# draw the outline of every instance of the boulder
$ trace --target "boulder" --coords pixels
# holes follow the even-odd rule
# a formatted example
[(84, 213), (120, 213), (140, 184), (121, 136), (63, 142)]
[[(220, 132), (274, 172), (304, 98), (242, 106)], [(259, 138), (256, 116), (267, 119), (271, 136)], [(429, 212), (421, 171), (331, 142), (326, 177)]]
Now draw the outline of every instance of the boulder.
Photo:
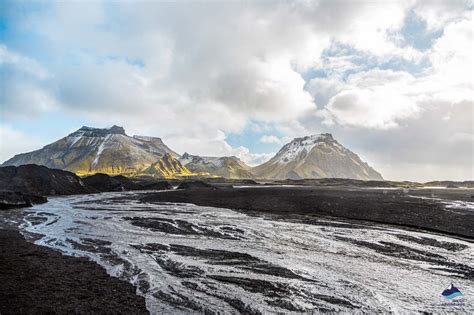
[(187, 182), (184, 182), (180, 184), (177, 188), (178, 189), (217, 189), (216, 187), (202, 181), (191, 181)]
[(60, 195), (81, 194), (97, 192), (96, 190), (86, 185), (81, 178), (71, 172), (55, 169), (50, 169), (46, 167), (33, 164), (26, 164), (28, 165), (0, 167), (0, 190), (13, 191), (31, 195)]
[(47, 198), (42, 196), (31, 195), (20, 192), (4, 191), (0, 191), (0, 210), (16, 208), (29, 207), (35, 204), (39, 204), (47, 202)]

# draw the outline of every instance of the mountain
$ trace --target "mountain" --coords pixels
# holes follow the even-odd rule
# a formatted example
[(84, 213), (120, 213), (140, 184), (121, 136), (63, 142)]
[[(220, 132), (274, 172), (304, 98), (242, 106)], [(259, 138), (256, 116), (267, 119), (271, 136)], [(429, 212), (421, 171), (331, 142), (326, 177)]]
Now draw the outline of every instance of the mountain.
[(246, 179), (255, 178), (249, 166), (235, 156), (225, 157), (206, 157), (184, 153), (179, 159), (182, 164), (192, 172), (200, 174), (210, 174), (208, 175), (234, 179)]
[(257, 178), (274, 179), (328, 178), (347, 178), (365, 180), (383, 180), (382, 175), (364, 162), (354, 153), (337, 142), (331, 134), (325, 134), (315, 135), (298, 138), (283, 146), (275, 156), (265, 163), (253, 168), (252, 171)]
[(220, 177), (231, 179), (251, 179), (255, 178), (270, 179), (333, 178), (347, 178), (365, 180), (383, 180), (382, 176), (352, 152), (341, 145), (329, 134), (324, 134), (298, 138), (287, 144), (268, 162), (252, 168), (234, 156), (214, 157), (185, 154), (181, 157), (162, 142), (161, 138), (140, 136), (128, 136), (123, 128), (115, 125), (110, 128), (99, 128), (83, 127), (63, 138), (35, 151), (16, 155), (2, 164), (2, 166), (16, 166), (30, 164), (42, 165), (52, 169), (66, 170), (82, 176), (100, 173), (111, 175), (143, 175), (164, 178), (168, 178), (198, 175)]
[(149, 166), (168, 153), (173, 157), (178, 157), (179, 155), (166, 146), (160, 138), (139, 136), (128, 137), (123, 128), (118, 126), (103, 129), (87, 127), (84, 126), (71, 134), (36, 151), (16, 155), (8, 161), (4, 162), (2, 166), (17, 166), (27, 164), (43, 165), (55, 169), (67, 170), (80, 175), (85, 175), (99, 173), (132, 175)]
[(141, 170), (140, 175), (146, 175), (154, 177), (167, 178), (171, 178), (187, 176), (194, 176), (194, 174), (180, 163), (180, 161), (176, 159), (170, 154), (165, 154), (164, 156), (154, 163), (142, 171)]

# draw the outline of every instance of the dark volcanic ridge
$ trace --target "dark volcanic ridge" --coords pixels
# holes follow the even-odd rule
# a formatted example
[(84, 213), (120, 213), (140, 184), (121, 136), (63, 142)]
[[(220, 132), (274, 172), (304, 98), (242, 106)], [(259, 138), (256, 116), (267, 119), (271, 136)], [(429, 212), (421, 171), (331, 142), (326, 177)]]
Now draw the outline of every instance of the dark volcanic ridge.
[(115, 176), (111, 176), (104, 174), (97, 174), (82, 178), (70, 172), (56, 169), (50, 169), (46, 167), (33, 164), (28, 165), (0, 167), (0, 209), (5, 209), (31, 206), (35, 204), (43, 203), (47, 201), (45, 196), (64, 195), (85, 194), (103, 192), (140, 190), (162, 190), (171, 189), (172, 185), (169, 182), (161, 180), (139, 179), (132, 179), (121, 175)]

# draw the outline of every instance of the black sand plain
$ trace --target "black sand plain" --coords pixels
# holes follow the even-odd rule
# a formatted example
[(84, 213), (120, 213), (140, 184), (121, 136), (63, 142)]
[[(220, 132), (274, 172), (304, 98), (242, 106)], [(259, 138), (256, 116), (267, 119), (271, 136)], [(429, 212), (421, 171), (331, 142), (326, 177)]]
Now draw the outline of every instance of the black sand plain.
[(235, 188), (230, 187), (208, 188), (195, 188), (148, 194), (140, 200), (147, 203), (166, 202), (192, 203), (197, 205), (228, 208), (261, 215), (278, 215), (288, 219), (293, 215), (320, 216), (369, 221), (376, 223), (390, 224), (400, 226), (447, 234), (468, 239), (474, 239), (474, 210), (452, 209), (446, 208), (444, 204), (435, 198), (450, 200), (474, 201), (474, 190), (470, 189), (381, 189), (342, 187), (312, 187), (308, 186), (290, 187), (260, 187)]
[[(474, 211), (460, 208), (446, 208), (441, 199), (474, 202), (473, 189), (380, 189), (353, 187), (322, 187), (314, 186), (270, 187), (258, 185), (250, 187), (233, 188), (228, 185), (197, 187), (191, 185), (187, 189), (159, 192), (149, 192), (141, 198), (141, 202), (150, 203), (175, 202), (234, 209), (252, 215), (261, 215), (284, 220), (298, 220), (312, 225), (312, 218), (334, 218), (364, 222), (372, 224), (389, 224), (411, 229), (417, 229), (450, 235), (470, 241), (474, 240)], [(85, 258), (69, 257), (51, 249), (38, 246), (26, 241), (18, 232), (10, 227), (0, 226), (0, 314), (77, 313), (88, 313), (141, 314), (147, 313), (144, 298), (136, 295), (136, 290), (131, 284), (109, 276), (101, 267)], [(472, 278), (472, 270), (468, 270), (463, 273), (463, 277)]]

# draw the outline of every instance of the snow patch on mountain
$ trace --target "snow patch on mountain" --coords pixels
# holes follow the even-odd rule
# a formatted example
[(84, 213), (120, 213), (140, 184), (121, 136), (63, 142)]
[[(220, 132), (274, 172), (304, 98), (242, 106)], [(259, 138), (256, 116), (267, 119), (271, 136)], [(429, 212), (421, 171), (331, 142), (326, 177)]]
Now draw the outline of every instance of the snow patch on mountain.
[(206, 173), (210, 175), (228, 178), (252, 178), (254, 177), (250, 170), (250, 167), (236, 157), (234, 156), (215, 157), (205, 156), (191, 155), (185, 152), (179, 159), (180, 162), (190, 170), (197, 173)]
[(333, 140), (332, 135), (328, 134), (321, 134), (317, 135), (313, 135), (295, 139), (291, 142), (283, 147), (277, 154), (277, 158), (276, 162), (280, 164), (286, 164), (292, 162), (302, 154), (307, 155), (315, 146), (320, 145), (325, 141), (329, 141)]
[(91, 165), (93, 167), (97, 166), (99, 159), (101, 155), (104, 150), (106, 144), (111, 136), (109, 133), (105, 138), (100, 144), (98, 148), (94, 159)]
[(215, 157), (203, 156), (191, 155), (187, 153), (184, 153), (179, 159), (182, 164), (186, 166), (188, 164), (192, 163), (196, 165), (211, 165), (215, 167), (222, 167), (225, 159), (230, 158), (228, 157)]

